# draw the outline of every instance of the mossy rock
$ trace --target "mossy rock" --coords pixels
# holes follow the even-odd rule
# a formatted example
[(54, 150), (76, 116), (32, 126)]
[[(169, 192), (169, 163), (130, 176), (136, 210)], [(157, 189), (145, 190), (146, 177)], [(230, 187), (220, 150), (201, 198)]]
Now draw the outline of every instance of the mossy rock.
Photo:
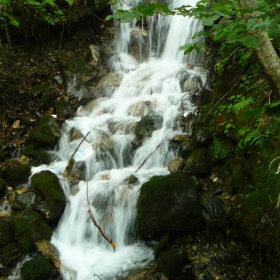
[(8, 168), (4, 174), (4, 178), (8, 184), (9, 185), (13, 187), (16, 187), (22, 184), (24, 184), (28, 182), (28, 179), (31, 173), (31, 166), (27, 165), (29, 164), (24, 164), (22, 165), (12, 166)]
[(36, 147), (48, 149), (48, 148), (53, 149), (56, 145), (61, 135), (60, 129), (59, 126), (53, 117), (47, 116), (40, 121), (39, 126), (33, 129), (29, 132), (29, 141)]
[(59, 180), (55, 174), (49, 171), (43, 171), (33, 175), (31, 179), (31, 186), (32, 190), (36, 193), (45, 201), (47, 210), (46, 218), (56, 220), (60, 217), (64, 210), (66, 203), (64, 194), (60, 186)]
[(15, 214), (11, 217), (11, 221), (15, 238), (17, 242), (18, 247), (21, 252), (26, 253), (35, 250), (36, 246), (35, 246), (34, 242), (45, 239), (49, 241), (52, 235), (52, 230), (49, 226), (45, 224), (42, 216), (34, 211), (23, 211)]
[(50, 83), (45, 83), (47, 84), (42, 84), (33, 86), (29, 91), (30, 92), (28, 92), (31, 97), (34, 98), (40, 97), (45, 91), (47, 91), (50, 86)]
[(47, 280), (51, 278), (52, 272), (52, 268), (50, 264), (47, 259), (41, 256), (38, 257), (34, 258), (33, 258), (24, 263), (21, 270), (21, 274), (22, 280), (43, 280), (41, 279)]
[(51, 163), (52, 159), (52, 155), (48, 152), (42, 149), (38, 149), (34, 144), (29, 144), (23, 149), (22, 153), (27, 156), (34, 159), (39, 163), (37, 164), (47, 164)]
[(73, 117), (73, 110), (70, 102), (64, 99), (65, 98), (61, 98), (55, 102), (55, 108), (57, 116), (62, 119), (67, 119)]
[(8, 265), (10, 265), (15, 264), (20, 257), (21, 255), (21, 253), (18, 248), (16, 243), (11, 243), (7, 245), (6, 245), (3, 250), (2, 254), (2, 258), (3, 264)]
[(151, 117), (149, 116), (145, 116), (136, 124), (135, 133), (136, 138), (138, 141), (142, 141), (145, 137), (150, 137), (152, 134), (152, 132), (160, 128), (162, 124), (162, 118), (158, 116)]
[(6, 181), (2, 178), (0, 176), (0, 198), (4, 197), (6, 195), (7, 189), (7, 185)]
[(203, 177), (208, 176), (211, 172), (212, 163), (209, 151), (207, 148), (196, 148), (186, 160), (183, 172), (189, 175), (193, 175), (199, 177)]
[(14, 237), (13, 233), (12, 226), (9, 219), (7, 218), (1, 217), (0, 220), (0, 246), (6, 245), (14, 241)]
[[(169, 279), (174, 279), (182, 273), (182, 270), (184, 266), (188, 263), (189, 263), (188, 256), (188, 255), (183, 249), (175, 247), (176, 246), (172, 246), (167, 250), (161, 252), (157, 260), (157, 266), (159, 270), (169, 277)], [(189, 277), (185, 279), (196, 279), (194, 278), (189, 278)]]
[(165, 176), (154, 176), (142, 186), (137, 205), (137, 227), (140, 234), (144, 239), (153, 238), (159, 238), (168, 233), (196, 232), (203, 228), (204, 224), (204, 220), (202, 214), (200, 201), (199, 200), (196, 181), (191, 177), (184, 174), (176, 173)]

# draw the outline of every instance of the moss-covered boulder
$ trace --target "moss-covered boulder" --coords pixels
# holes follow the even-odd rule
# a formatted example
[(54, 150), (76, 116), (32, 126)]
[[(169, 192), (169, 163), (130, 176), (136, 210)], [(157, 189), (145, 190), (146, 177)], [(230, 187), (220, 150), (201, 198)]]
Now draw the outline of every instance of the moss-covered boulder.
[(15, 264), (20, 257), (21, 255), (21, 253), (18, 248), (16, 243), (11, 243), (7, 245), (6, 245), (3, 250), (2, 254), (2, 258), (3, 264), (8, 265), (10, 265)]
[(55, 103), (55, 108), (57, 116), (62, 119), (67, 119), (73, 117), (74, 112), (70, 102), (67, 100), (63, 98), (59, 98)]
[(183, 172), (189, 175), (193, 175), (199, 177), (204, 177), (210, 174), (211, 172), (211, 158), (209, 152), (207, 148), (196, 148), (186, 160)]
[(46, 215), (46, 219), (56, 220), (60, 217), (64, 210), (66, 202), (64, 194), (60, 186), (59, 180), (55, 174), (49, 171), (42, 171), (42, 172), (34, 174), (31, 179), (31, 189), (39, 196), (45, 201), (47, 210)]
[(7, 185), (6, 181), (2, 178), (0, 176), (0, 198), (4, 197), (6, 195), (7, 189)]
[[(182, 273), (182, 270), (185, 265), (189, 263), (188, 256), (187, 252), (186, 252), (182, 249), (175, 246), (171, 246), (169, 249), (164, 251), (160, 253), (158, 258), (157, 261), (157, 265), (158, 269), (171, 279), (174, 279)], [(191, 278), (187, 277), (185, 279), (194, 279), (196, 278)]]
[[(27, 156), (36, 160), (37, 161), (37, 165), (42, 164), (48, 164), (51, 162), (52, 158), (52, 154), (44, 150), (37, 147), (33, 144), (29, 144), (23, 149), (22, 153)], [(32, 163), (33, 165), (34, 167), (34, 163)]]
[(29, 141), (36, 147), (48, 149), (48, 148), (53, 149), (57, 143), (61, 135), (59, 126), (53, 117), (49, 116), (46, 116), (40, 121), (39, 126), (33, 129), (29, 132)]
[(6, 245), (14, 241), (14, 237), (11, 223), (10, 222), (9, 218), (4, 217), (0, 217), (0, 246)]
[(24, 165), (11, 166), (6, 170), (4, 174), (4, 178), (8, 184), (9, 185), (13, 187), (16, 187), (22, 184), (24, 184), (28, 182), (28, 179), (31, 173), (31, 166), (30, 166), (27, 164), (22, 164)]
[(191, 177), (184, 174), (176, 173), (165, 176), (154, 176), (142, 186), (137, 206), (137, 221), (138, 231), (143, 239), (152, 238), (159, 238), (167, 233), (194, 232), (200, 230), (204, 224), (204, 220), (202, 215), (201, 206), (198, 195), (196, 181)]
[(152, 132), (160, 128), (162, 123), (162, 118), (158, 116), (154, 116), (152, 117), (148, 116), (144, 116), (136, 125), (135, 132), (136, 138), (138, 141), (142, 141), (145, 137), (150, 137), (152, 134)]
[(24, 253), (34, 250), (36, 247), (34, 242), (45, 239), (50, 240), (52, 233), (52, 231), (50, 227), (44, 223), (43, 217), (38, 213), (34, 211), (23, 211), (15, 214), (11, 217), (11, 221), (15, 238), (17, 241), (17, 245), (20, 251)]
[(21, 270), (21, 274), (22, 280), (42, 280), (42, 279), (46, 280), (50, 279), (52, 272), (52, 268), (48, 260), (41, 256), (35, 258), (33, 258), (24, 263)]

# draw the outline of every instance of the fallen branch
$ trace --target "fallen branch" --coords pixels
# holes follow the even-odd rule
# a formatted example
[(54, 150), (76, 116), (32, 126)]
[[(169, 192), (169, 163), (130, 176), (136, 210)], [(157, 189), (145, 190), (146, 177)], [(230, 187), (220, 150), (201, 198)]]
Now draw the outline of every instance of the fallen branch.
[(88, 212), (93, 223), (97, 228), (99, 231), (102, 237), (109, 243), (111, 247), (113, 247), (115, 253), (115, 250), (116, 246), (113, 242), (111, 238), (107, 236), (107, 235), (98, 224), (95, 219), (93, 214), (90, 208), (90, 204), (91, 205), (89, 201), (88, 194), (88, 184), (87, 186), (87, 200), (86, 198), (88, 205)]
[(135, 172), (135, 173), (139, 171), (147, 161), (157, 150), (161, 145), (163, 143), (158, 144), (158, 145), (154, 151), (147, 157), (137, 169)]
[(71, 178), (71, 175), (75, 162), (74, 156), (83, 142), (84, 142), (87, 136), (89, 135), (90, 131), (84, 136), (84, 137), (77, 147), (74, 152), (71, 156), (65, 169), (64, 172), (65, 175)]

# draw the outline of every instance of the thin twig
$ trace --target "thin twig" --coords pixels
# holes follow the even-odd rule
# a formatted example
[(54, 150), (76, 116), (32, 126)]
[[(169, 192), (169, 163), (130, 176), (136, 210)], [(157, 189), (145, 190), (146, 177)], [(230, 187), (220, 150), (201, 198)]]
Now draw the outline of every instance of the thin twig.
[(88, 135), (89, 135), (90, 131), (84, 136), (84, 137), (74, 152), (70, 158), (70, 159), (73, 158), (76, 153), (81, 145), (85, 140)]
[(158, 145), (154, 151), (145, 159), (135, 172), (135, 173), (139, 171), (147, 161), (157, 150), (161, 145), (163, 143), (158, 144)]
[(87, 183), (86, 200), (88, 204), (88, 212), (93, 223), (97, 228), (104, 239), (109, 243), (111, 247), (113, 247), (115, 253), (115, 251), (116, 245), (114, 244), (112, 239), (108, 236), (107, 235), (98, 224), (96, 221), (90, 208), (91, 205), (89, 201), (88, 190), (88, 181)]

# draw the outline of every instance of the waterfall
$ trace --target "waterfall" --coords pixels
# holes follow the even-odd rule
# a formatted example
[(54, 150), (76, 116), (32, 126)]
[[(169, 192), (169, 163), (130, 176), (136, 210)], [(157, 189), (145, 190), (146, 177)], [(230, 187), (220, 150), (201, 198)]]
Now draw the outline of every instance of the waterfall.
[[(176, 135), (182, 133), (178, 117), (194, 111), (195, 107), (188, 99), (184, 97), (184, 111), (181, 110), (182, 98), (186, 94), (182, 85), (185, 78), (196, 77), (205, 80), (200, 68), (196, 66), (189, 68), (189, 64), (197, 65), (203, 58), (194, 53), (184, 56), (177, 48), (191, 40), (192, 34), (201, 28), (200, 24), (193, 19), (176, 16), (166, 17), (156, 15), (147, 19), (147, 31), (136, 22), (121, 24), (116, 23), (117, 28), (115, 54), (110, 60), (111, 68), (122, 79), (119, 87), (115, 89), (112, 95), (104, 96), (95, 101), (93, 106), (84, 106), (83, 110), (78, 110), (76, 117), (65, 122), (64, 129), (57, 153), (58, 160), (51, 165), (34, 168), (34, 173), (47, 169), (57, 174), (67, 198), (67, 206), (58, 226), (53, 235), (52, 242), (59, 250), (63, 267), (62, 276), (64, 280), (88, 280), (97, 275), (104, 280), (113, 278), (122, 271), (143, 267), (153, 260), (153, 250), (138, 240), (135, 231), (136, 205), (141, 185), (153, 176), (170, 174), (166, 166), (178, 154), (169, 147), (170, 139)], [(84, 136), (90, 132), (75, 155), (75, 159), (79, 168), (84, 170), (84, 178), (75, 186), (62, 175), (69, 159), (84, 137), (69, 141), (69, 135), (74, 129)], [(153, 117), (158, 128), (135, 147), (135, 126), (145, 116)], [(130, 53), (131, 35), (135, 30), (145, 35), (146, 40), (139, 41), (140, 60)], [(97, 222), (116, 245), (116, 253), (102, 236), (89, 218), (87, 198), (90, 203), (90, 208)], [(195, 5), (197, 1), (175, 0), (171, 8), (189, 4)], [(148, 57), (144, 58), (143, 50), (147, 50)], [(134, 178), (133, 183), (129, 182), (128, 178)], [(135, 1), (125, 1), (129, 5)]]

